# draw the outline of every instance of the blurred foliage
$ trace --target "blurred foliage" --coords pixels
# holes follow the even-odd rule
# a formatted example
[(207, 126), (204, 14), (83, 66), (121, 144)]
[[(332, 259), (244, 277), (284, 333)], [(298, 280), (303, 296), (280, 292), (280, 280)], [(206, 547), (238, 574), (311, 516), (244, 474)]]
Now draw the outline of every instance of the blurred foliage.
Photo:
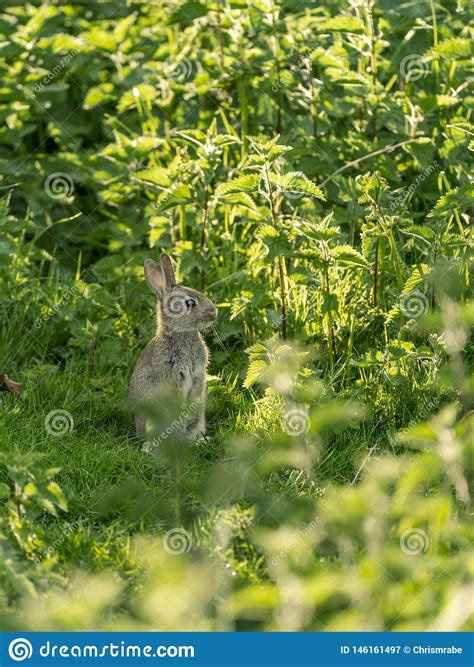
[[(126, 3), (3, 3), (0, 13), (0, 368), (25, 388), (22, 397), (1, 393), (3, 454), (0, 459), (0, 619), (4, 629), (239, 630), (472, 630), (472, 525), (468, 520), (472, 458), (472, 329), (471, 268), (473, 192), (469, 172), (472, 139), (470, 78), (472, 39), (467, 3), (451, 0), (404, 5), (382, 0), (335, 0), (325, 3), (221, 0), (196, 2), (130, 0)], [(142, 278), (143, 259), (166, 250), (175, 257), (180, 281), (205, 290), (219, 307), (218, 335), (208, 337), (212, 353), (208, 439), (193, 446), (168, 437), (153, 456), (139, 450), (123, 400), (133, 359), (153, 332), (152, 301)], [(74, 431), (59, 439), (44, 430), (45, 415), (58, 407), (74, 415)]]

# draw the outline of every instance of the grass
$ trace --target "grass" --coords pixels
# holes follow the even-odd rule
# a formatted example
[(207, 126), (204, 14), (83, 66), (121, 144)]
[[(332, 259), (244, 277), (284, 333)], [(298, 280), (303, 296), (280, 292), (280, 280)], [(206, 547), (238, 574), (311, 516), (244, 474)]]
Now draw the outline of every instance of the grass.
[[(141, 442), (136, 438), (126, 399), (130, 370), (146, 339), (122, 343), (118, 368), (102, 362), (99, 355), (86, 351), (79, 354), (73, 351), (53, 366), (48, 344), (42, 348), (43, 331), (23, 332), (21, 347), (15, 345), (23, 324), (13, 314), (2, 321), (8, 325), (1, 339), (12, 347), (2, 349), (2, 358), (17, 359), (16, 374), (26, 378), (23, 397), (19, 400), (3, 394), (4, 413), (2, 423), (6, 449), (14, 458), (15, 451), (44, 453), (44, 465), (61, 468), (57, 479), (68, 501), (68, 522), (80, 521), (83, 527), (94, 526), (99, 541), (106, 541), (111, 516), (132, 533), (158, 525), (153, 508), (173, 489), (169, 471), (141, 448)], [(186, 477), (192, 482), (206, 478), (217, 461), (226, 459), (228, 438), (240, 434), (278, 432), (281, 423), (275, 395), (263, 397), (257, 392), (239, 388), (238, 373), (227, 368), (217, 371), (224, 356), (234, 356), (219, 348), (216, 336), (210, 331), (206, 336), (212, 349), (211, 379), (209, 384), (208, 431), (206, 442), (193, 445), (187, 462)], [(390, 443), (395, 429), (405, 427), (415, 418), (420, 405), (421, 388), (416, 394), (407, 386), (394, 407), (378, 396), (379, 412), (350, 429), (345, 426), (321, 443), (316, 471), (316, 490), (322, 493), (328, 483), (352, 484), (358, 479), (369, 458), (391, 449)], [(295, 498), (303, 492), (307, 481), (303, 473), (293, 474), (277, 475), (271, 485), (276, 492)], [(46, 416), (53, 410), (66, 410), (74, 420), (73, 430), (60, 437), (49, 434), (45, 424)], [(54, 314), (45, 326), (54, 331), (61, 316)], [(149, 296), (147, 320), (153, 321), (153, 297)], [(26, 357), (30, 360), (25, 373), (22, 365)], [(140, 505), (145, 496), (147, 504), (146, 513)], [(383, 385), (377, 385), (376, 393), (383, 392)], [(10, 363), (11, 373), (15, 376), (15, 365)], [(104, 509), (110, 500), (111, 510)], [(386, 421), (388, 416), (397, 421)]]

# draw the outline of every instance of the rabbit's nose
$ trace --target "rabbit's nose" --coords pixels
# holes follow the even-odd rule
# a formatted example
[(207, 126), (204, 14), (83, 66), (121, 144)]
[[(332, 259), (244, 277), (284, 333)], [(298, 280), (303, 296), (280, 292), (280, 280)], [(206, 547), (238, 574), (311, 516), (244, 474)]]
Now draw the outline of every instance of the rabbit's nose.
[(218, 315), (217, 308), (213, 307), (208, 310), (208, 314), (213, 320), (217, 319), (217, 313)]

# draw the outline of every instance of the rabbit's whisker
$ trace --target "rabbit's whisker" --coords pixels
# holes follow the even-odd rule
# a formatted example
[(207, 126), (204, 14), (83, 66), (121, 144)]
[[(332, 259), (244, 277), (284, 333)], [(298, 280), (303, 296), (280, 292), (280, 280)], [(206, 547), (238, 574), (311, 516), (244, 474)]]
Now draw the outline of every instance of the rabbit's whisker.
[(223, 351), (227, 353), (229, 351), (223, 343), (219, 335), (216, 327), (215, 324), (212, 324), (212, 328), (213, 330), (219, 345)]

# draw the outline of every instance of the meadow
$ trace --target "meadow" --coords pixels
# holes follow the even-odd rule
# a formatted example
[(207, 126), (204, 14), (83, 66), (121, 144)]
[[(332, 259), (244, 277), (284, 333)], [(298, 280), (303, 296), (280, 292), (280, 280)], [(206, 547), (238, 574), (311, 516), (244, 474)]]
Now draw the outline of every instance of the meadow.
[[(14, 3), (8, 0), (0, 8), (0, 620), (4, 630), (388, 630), (472, 630), (474, 557), (470, 499), (473, 460), (472, 229), (473, 188), (470, 175), (474, 128), (471, 122), (472, 32), (465, 0), (330, 0), (324, 3), (293, 0), (237, 0)], [(196, 443), (183, 442), (174, 430), (149, 454), (135, 434), (126, 391), (132, 367), (155, 330), (155, 299), (144, 282), (143, 261), (163, 252), (172, 256), (180, 282), (205, 292), (219, 308), (218, 320), (204, 335), (210, 351), (206, 438)], [(162, 413), (154, 415), (156, 435), (163, 433)]]

